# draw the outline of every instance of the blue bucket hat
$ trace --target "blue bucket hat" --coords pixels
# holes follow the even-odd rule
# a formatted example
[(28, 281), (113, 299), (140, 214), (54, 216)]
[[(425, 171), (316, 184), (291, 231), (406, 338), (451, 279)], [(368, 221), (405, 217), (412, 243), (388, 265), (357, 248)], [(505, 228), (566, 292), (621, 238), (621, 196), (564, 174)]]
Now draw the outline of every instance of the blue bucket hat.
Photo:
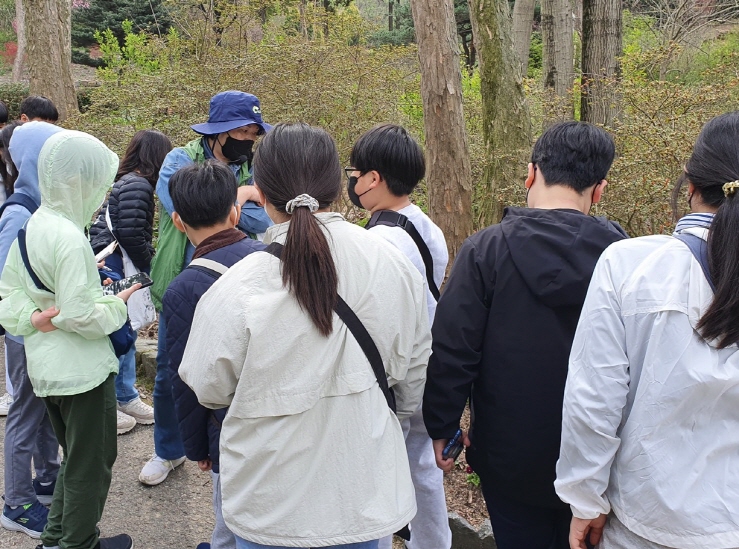
[(257, 97), (251, 94), (239, 91), (226, 91), (217, 94), (211, 98), (208, 122), (190, 126), (195, 132), (205, 135), (213, 135), (226, 132), (250, 124), (258, 124), (264, 132), (272, 130), (272, 125), (263, 122), (261, 112), (260, 103)]

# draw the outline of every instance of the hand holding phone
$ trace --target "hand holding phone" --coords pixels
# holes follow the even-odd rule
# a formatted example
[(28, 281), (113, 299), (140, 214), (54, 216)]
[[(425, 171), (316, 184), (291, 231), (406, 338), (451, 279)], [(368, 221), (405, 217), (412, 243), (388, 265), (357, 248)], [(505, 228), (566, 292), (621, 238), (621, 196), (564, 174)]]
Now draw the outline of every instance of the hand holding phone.
[(115, 281), (108, 285), (103, 287), (103, 295), (116, 295), (132, 287), (137, 284), (141, 284), (141, 288), (151, 286), (153, 283), (152, 279), (144, 272), (141, 272), (121, 280)]
[(442, 452), (442, 459), (451, 459), (456, 460), (461, 453), (464, 447), (463, 440), (463, 431), (460, 429), (458, 429), (454, 436), (448, 443)]

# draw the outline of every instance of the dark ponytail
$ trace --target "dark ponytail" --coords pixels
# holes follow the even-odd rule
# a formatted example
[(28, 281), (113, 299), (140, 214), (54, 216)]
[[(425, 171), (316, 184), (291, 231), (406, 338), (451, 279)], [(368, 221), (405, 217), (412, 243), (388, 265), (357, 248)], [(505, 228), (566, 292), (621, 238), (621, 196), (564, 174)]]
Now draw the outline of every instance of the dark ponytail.
[[(255, 153), (253, 164), (255, 182), (264, 194), (267, 200), (278, 212), (286, 214), (286, 203), (305, 193), (315, 199), (320, 209), (329, 207), (340, 195), (342, 170), (335, 143), (328, 133), (321, 129), (299, 123), (295, 124), (279, 124), (263, 138)], [(333, 310), (337, 300), (338, 277), (328, 241), (317, 218), (313, 215), (307, 206), (294, 208), (290, 217), (290, 223), (282, 255), (282, 278), (285, 285), (297, 300), (302, 310), (308, 313), (321, 335), (328, 336), (332, 331)]]
[(718, 208), (710, 228), (708, 239), (709, 270), (716, 289), (713, 301), (696, 327), (706, 340), (719, 339), (718, 348), (724, 348), (739, 341), (739, 190), (725, 184), (739, 181), (739, 110), (714, 118), (705, 125), (696, 142), (692, 155), (685, 167), (686, 178), (694, 185), (704, 204)]

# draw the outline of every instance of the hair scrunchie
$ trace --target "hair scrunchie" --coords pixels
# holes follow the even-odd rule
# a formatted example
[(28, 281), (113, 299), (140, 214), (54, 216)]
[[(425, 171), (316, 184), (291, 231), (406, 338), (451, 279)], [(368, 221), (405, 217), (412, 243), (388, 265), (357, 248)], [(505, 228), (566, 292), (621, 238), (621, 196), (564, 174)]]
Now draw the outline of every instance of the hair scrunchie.
[(311, 196), (307, 194), (302, 194), (287, 202), (285, 210), (287, 214), (292, 214), (295, 208), (302, 207), (306, 207), (310, 210), (311, 214), (319, 209), (319, 204), (317, 200)]
[(737, 188), (739, 188), (739, 180), (735, 180), (735, 181), (724, 184), (722, 188), (725, 195), (727, 197), (734, 194), (735, 193)]

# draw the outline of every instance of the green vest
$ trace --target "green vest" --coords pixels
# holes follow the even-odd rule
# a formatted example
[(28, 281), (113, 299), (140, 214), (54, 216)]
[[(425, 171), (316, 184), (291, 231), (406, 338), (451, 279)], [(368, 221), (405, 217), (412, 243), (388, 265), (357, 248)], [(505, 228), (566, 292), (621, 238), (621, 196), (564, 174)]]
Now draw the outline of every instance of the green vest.
[[(150, 290), (153, 302), (159, 312), (162, 308), (162, 299), (165, 292), (171, 282), (181, 271), (183, 267), (188, 240), (185, 234), (178, 230), (160, 202), (159, 207), (159, 216), (158, 237), (156, 253), (151, 265), (151, 276), (153, 283)], [(182, 148), (194, 163), (202, 163), (206, 160), (201, 137), (188, 143)], [(246, 169), (241, 169), (239, 173), (239, 186), (246, 185), (251, 173)]]

